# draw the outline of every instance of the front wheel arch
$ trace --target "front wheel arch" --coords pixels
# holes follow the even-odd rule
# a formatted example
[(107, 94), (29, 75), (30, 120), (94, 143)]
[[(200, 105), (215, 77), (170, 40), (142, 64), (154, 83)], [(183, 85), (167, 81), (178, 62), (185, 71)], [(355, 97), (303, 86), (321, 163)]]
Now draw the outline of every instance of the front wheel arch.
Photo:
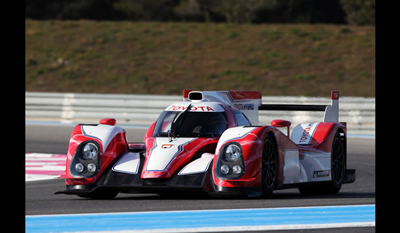
[(277, 185), (278, 181), (278, 170), (279, 172), (278, 165), (278, 150), (275, 136), (272, 132), (268, 132), (266, 136), (263, 143), (262, 154), (261, 165), (262, 189), (263, 193), (263, 197), (270, 197)]

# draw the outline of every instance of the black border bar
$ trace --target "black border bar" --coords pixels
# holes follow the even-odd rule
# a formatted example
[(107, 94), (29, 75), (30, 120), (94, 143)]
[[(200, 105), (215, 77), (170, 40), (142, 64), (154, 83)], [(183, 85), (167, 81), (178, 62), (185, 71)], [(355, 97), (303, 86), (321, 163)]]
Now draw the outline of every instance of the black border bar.
[(325, 111), (326, 107), (330, 105), (308, 105), (284, 104), (261, 104), (263, 105), (259, 106), (259, 110), (263, 110), (282, 111)]

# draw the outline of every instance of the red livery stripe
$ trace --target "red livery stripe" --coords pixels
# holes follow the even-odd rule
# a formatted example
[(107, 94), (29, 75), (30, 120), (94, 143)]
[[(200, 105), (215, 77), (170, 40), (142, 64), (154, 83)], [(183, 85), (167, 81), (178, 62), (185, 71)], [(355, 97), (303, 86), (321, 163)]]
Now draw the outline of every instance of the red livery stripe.
[(261, 99), (262, 97), (260, 92), (258, 91), (229, 91), (230, 94), (234, 100), (251, 99)]

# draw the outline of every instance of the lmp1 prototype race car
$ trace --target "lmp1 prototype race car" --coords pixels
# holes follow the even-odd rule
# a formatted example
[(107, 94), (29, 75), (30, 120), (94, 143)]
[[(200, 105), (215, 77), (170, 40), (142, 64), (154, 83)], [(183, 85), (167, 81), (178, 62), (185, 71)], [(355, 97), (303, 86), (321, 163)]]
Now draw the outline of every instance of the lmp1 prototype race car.
[[(261, 196), (270, 197), (274, 190), (297, 187), (301, 194), (337, 194), (344, 183), (351, 183), (355, 181), (355, 170), (346, 168), (346, 122), (338, 122), (339, 114), (338, 107), (339, 91), (331, 91), (331, 105), (300, 105), (262, 104), (260, 91), (199, 91), (183, 90), (183, 101), (168, 106), (148, 129), (142, 143), (128, 143), (125, 130), (115, 125), (117, 120), (111, 118), (101, 119), (99, 124), (77, 124), (73, 130), (69, 143), (66, 167), (66, 190), (55, 193), (71, 194), (89, 198), (113, 198), (119, 193), (154, 193), (165, 195), (202, 191), (214, 196), (233, 195)], [(323, 122), (302, 123), (294, 127), (290, 134), (290, 121), (278, 119), (272, 120), (270, 125), (258, 125), (259, 110), (302, 111), (324, 111)], [(278, 127), (286, 127), (287, 131), (281, 131)]]

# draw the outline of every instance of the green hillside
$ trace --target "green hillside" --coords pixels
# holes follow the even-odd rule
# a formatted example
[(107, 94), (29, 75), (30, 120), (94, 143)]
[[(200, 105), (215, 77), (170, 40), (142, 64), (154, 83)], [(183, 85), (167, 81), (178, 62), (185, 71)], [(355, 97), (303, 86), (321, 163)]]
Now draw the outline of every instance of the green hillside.
[(375, 96), (375, 26), (264, 24), (171, 23), (149, 22), (61, 21), (40, 21), (26, 20), (26, 91), (108, 93), (147, 94), (169, 94), (180, 95), (183, 88), (198, 90), (259, 90), (264, 95), (284, 95), (329, 96), (330, 90), (335, 89), (340, 90), (342, 96)]

